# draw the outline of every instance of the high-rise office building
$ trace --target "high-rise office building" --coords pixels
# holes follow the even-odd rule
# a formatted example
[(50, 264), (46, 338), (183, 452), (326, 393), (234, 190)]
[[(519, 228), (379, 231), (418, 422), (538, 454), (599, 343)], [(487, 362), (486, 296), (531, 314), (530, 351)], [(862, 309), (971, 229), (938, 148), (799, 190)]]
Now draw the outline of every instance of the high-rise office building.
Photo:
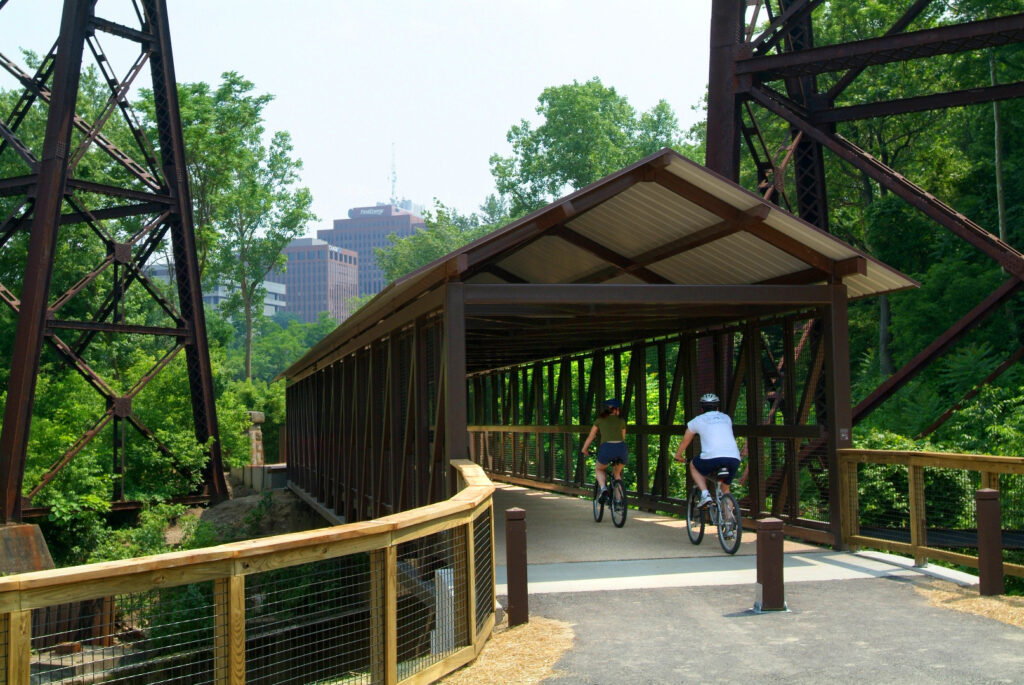
[(327, 312), (340, 323), (350, 315), (347, 300), (357, 295), (358, 256), (354, 251), (333, 246), (322, 240), (309, 237), (292, 240), (282, 252), (287, 258), (287, 267), (284, 273), (275, 271), (267, 278), (285, 284), (288, 293), (285, 311), (296, 314), (304, 323), (316, 322), (321, 312)]
[[(285, 285), (281, 282), (272, 281), (269, 277), (261, 284), (264, 288), (265, 292), (263, 303), (263, 312), (265, 316), (271, 317), (282, 311), (285, 311), (287, 298)], [(226, 284), (206, 285), (203, 290), (203, 302), (218, 310), (220, 309), (222, 303), (238, 290), (237, 284), (230, 283)], [(174, 265), (169, 262), (164, 263), (157, 263), (147, 266), (145, 270), (148, 275), (168, 283), (173, 281)]]
[(349, 219), (335, 219), (333, 228), (317, 231), (318, 238), (334, 246), (354, 251), (358, 254), (359, 266), (358, 284), (359, 295), (376, 294), (385, 287), (384, 274), (375, 261), (374, 249), (390, 246), (387, 236), (394, 233), (399, 237), (406, 237), (426, 226), (421, 216), (392, 204), (382, 204), (377, 206), (351, 208), (348, 213)]

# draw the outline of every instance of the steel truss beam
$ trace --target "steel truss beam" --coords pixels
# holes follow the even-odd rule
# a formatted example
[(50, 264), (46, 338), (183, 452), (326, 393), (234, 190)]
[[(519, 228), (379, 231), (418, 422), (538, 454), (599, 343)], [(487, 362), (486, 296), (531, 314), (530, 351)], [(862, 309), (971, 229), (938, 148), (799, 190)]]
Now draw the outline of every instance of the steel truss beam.
[[(1024, 83), (997, 85), (891, 101), (835, 106), (835, 101), (866, 67), (1024, 42), (1024, 14), (909, 32), (905, 31), (929, 5), (930, 0), (916, 0), (882, 37), (821, 47), (813, 45), (813, 11), (819, 2), (800, 0), (764, 0), (769, 12), (769, 27), (755, 39), (753, 28), (757, 15), (747, 25), (746, 0), (713, 0), (707, 142), (707, 166), (731, 179), (739, 180), (739, 152), (742, 135), (755, 153), (760, 182), (767, 182), (768, 171), (778, 175), (756, 150), (750, 130), (743, 127), (740, 113), (753, 102), (789, 124), (793, 140), (793, 162), (799, 215), (827, 231), (826, 191), (821, 149), (825, 148), (994, 260), (1013, 278), (863, 401), (853, 413), (853, 422), (859, 421), (993, 311), (992, 302), (1003, 303), (1024, 279), (1024, 255), (836, 133), (833, 126), (838, 122), (994, 101), (1024, 96)], [(820, 73), (845, 71), (827, 93), (818, 93), (814, 77)], [(767, 84), (772, 81), (784, 83), (785, 94)], [(782, 282), (801, 282), (798, 275)]]
[[(109, 424), (114, 426), (115, 501), (123, 499), (124, 426), (130, 426), (171, 459), (170, 451), (132, 410), (132, 400), (181, 350), (185, 350), (196, 437), (202, 444), (213, 438), (204, 477), (204, 496), (213, 500), (226, 496), (202, 301), (165, 0), (140, 0), (136, 5), (141, 28), (130, 28), (94, 16), (96, 0), (65, 0), (59, 39), (32, 76), (0, 54), (0, 66), (17, 78), (25, 90), (0, 129), (0, 154), (10, 147), (27, 166), (28, 174), (0, 180), (0, 195), (26, 195), (0, 227), (0, 247), (21, 229), (29, 231), (28, 252), (20, 298), (0, 284), (2, 299), (18, 316), (0, 444), (0, 473), (4, 478), (0, 499), (0, 523), (18, 522), (27, 503), (22, 495), (27, 449), (42, 345), (46, 342), (66, 366), (78, 372), (102, 397), (107, 409), (30, 490), (29, 499), (55, 478), (62, 468)], [(172, 342), (161, 358), (124, 393), (117, 392), (85, 362), (85, 354), (97, 334), (164, 336)], [(105, 247), (106, 258), (53, 301), (49, 297), (60, 230), (68, 225), (83, 225)], [(112, 95), (94, 122), (87, 122), (75, 112), (85, 46), (94, 57)], [(129, 88), (148, 63), (151, 76), (160, 151), (153, 151), (128, 101)], [(174, 254), (178, 304), (170, 303), (143, 273), (144, 264), (168, 234)], [(128, 288), (137, 282), (174, 323), (169, 326), (125, 322), (122, 303)], [(92, 147), (128, 171), (130, 179), (123, 188), (75, 177), (76, 168)], [(112, 272), (111, 290), (90, 321), (55, 316), (106, 272)], [(140, 53), (123, 78), (116, 76), (97, 36), (97, 30), (139, 43)], [(33, 153), (22, 141), (17, 131), (37, 102), (49, 107), (41, 156)], [(118, 111), (139, 149), (140, 162), (106, 138), (102, 129)], [(106, 228), (106, 222), (139, 217), (141, 228), (122, 241)], [(82, 331), (75, 342), (64, 342), (56, 331)], [(78, 131), (77, 145), (72, 146), (72, 131)]]

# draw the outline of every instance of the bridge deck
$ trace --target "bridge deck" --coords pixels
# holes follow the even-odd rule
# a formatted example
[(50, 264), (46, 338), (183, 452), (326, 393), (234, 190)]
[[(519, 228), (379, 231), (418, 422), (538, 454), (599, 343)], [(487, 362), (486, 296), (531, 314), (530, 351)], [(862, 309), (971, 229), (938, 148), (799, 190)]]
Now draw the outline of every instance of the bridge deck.
[[(745, 529), (741, 548), (735, 556), (724, 554), (711, 528), (700, 545), (691, 545), (686, 534), (684, 520), (630, 510), (625, 528), (615, 529), (607, 514), (601, 523), (594, 523), (590, 500), (498, 483), (494, 497), (497, 595), (507, 594), (504, 511), (514, 506), (526, 510), (529, 594), (560, 593), (714, 585), (749, 585), (752, 598), (756, 581), (756, 533)], [(784, 544), (784, 582), (862, 579), (884, 577), (920, 578), (931, 575), (963, 585), (977, 584), (976, 576), (933, 565), (923, 568), (912, 567), (913, 560), (874, 552), (839, 552), (788, 540)]]
[[(512, 506), (526, 510), (528, 564), (537, 564), (726, 556), (719, 544), (713, 528), (709, 526), (701, 545), (692, 545), (687, 537), (685, 520), (629, 509), (626, 525), (621, 529), (615, 528), (607, 511), (601, 524), (593, 521), (591, 500), (499, 483), (494, 495), (496, 561), (499, 566), (505, 564), (504, 511)], [(756, 555), (756, 534), (751, 530), (744, 530), (739, 555)], [(785, 553), (821, 551), (821, 548), (797, 542), (785, 541)]]

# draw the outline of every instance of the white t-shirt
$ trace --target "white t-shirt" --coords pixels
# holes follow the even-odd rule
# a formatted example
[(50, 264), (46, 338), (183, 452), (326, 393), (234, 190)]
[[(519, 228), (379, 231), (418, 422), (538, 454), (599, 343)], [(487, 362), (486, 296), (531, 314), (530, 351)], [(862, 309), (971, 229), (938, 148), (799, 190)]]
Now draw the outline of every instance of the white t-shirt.
[(700, 459), (726, 458), (742, 459), (733, 434), (731, 417), (719, 411), (709, 411), (699, 415), (687, 423), (687, 429), (700, 436), (701, 442), (701, 448)]

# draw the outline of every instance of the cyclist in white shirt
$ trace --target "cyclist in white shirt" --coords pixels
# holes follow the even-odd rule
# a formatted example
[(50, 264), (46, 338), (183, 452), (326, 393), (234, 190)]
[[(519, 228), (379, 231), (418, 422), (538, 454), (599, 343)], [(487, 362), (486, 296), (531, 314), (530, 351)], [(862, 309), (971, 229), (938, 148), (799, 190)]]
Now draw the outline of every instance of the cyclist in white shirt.
[(706, 393), (699, 399), (703, 413), (689, 421), (682, 441), (674, 457), (676, 461), (682, 462), (685, 458), (681, 456), (697, 434), (701, 439), (701, 451), (698, 457), (690, 462), (690, 471), (695, 483), (701, 488), (701, 498), (698, 506), (703, 507), (711, 501), (711, 496), (708, 490), (706, 476), (716, 472), (723, 467), (729, 468), (729, 476), (723, 480), (722, 492), (729, 492), (731, 483), (741, 461), (741, 457), (734, 436), (731, 417), (719, 411), (720, 403), (718, 396), (712, 393)]

